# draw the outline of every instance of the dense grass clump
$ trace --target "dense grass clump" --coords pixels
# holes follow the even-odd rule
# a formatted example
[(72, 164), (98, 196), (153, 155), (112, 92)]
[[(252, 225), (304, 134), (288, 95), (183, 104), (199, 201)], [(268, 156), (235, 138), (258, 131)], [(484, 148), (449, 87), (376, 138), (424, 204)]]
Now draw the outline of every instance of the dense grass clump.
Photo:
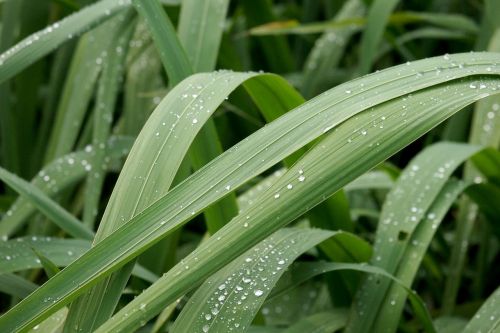
[(465, 332), (496, 332), (500, 330), (500, 226), (500, 1), (492, 0), (453, 1), (331, 0), (3, 0), (0, 9), (0, 332), (323, 332)]

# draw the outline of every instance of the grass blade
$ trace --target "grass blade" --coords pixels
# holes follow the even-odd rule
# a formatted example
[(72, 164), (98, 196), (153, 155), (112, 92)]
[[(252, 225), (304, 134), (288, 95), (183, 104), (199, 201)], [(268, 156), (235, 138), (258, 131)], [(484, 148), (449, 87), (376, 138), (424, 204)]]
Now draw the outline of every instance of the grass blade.
[(27, 280), (17, 275), (8, 273), (6, 274), (0, 274), (0, 291), (7, 294), (18, 297), (23, 298), (27, 296), (39, 287), (39, 286), (30, 281)]
[(174, 28), (170, 20), (161, 6), (158, 0), (131, 0), (139, 14), (144, 18), (147, 23), (163, 64), (169, 78), (169, 85), (174, 86), (185, 78), (193, 73), (193, 69), (183, 48), (178, 39)]
[[(90, 146), (83, 150), (72, 153), (55, 160), (40, 171), (36, 177), (31, 181), (31, 185), (36, 187), (49, 197), (54, 197), (69, 186), (84, 178), (88, 171), (88, 162), (91, 157), (91, 153), (94, 148)], [(0, 237), (6, 238), (20, 228), (26, 222), (28, 217), (35, 211), (35, 207), (31, 205), (28, 200), (21, 196), (13, 204), (0, 222)], [(107, 144), (107, 151), (106, 155), (110, 158), (109, 163), (106, 163), (106, 168), (112, 169), (129, 151), (132, 144), (132, 139), (124, 137), (111, 137)]]
[(463, 331), (463, 333), (486, 332), (497, 332), (500, 325), (500, 309), (499, 305), (500, 299), (500, 288), (497, 288), (481, 307), (474, 316), (469, 322)]
[(282, 332), (285, 333), (300, 333), (304, 332), (319, 333), (329, 333), (334, 332), (344, 327), (347, 319), (348, 312), (342, 309), (335, 309), (335, 311), (329, 312), (317, 313), (299, 321), (295, 324)]
[[(177, 265), (154, 284), (119, 312), (97, 331), (102, 332), (117, 329), (131, 325), (138, 319), (145, 320), (159, 311), (161, 304), (168, 304), (178, 297), (195, 283), (194, 279), (201, 279), (209, 274), (219, 267), (215, 262), (221, 263), (222, 258), (229, 260), (268, 233), (275, 230), (303, 213), (326, 197), (320, 187), (331, 190), (331, 186), (328, 182), (329, 177), (325, 176), (326, 169), (335, 173), (335, 177), (343, 182), (348, 182), (350, 177), (357, 177), (353, 172), (351, 149), (347, 155), (337, 152), (336, 167), (332, 170), (330, 165), (326, 161), (321, 172), (315, 173), (315, 168), (310, 168), (307, 157), (314, 159), (312, 151), (276, 182), (271, 189), (250, 208), (239, 215), (215, 235), (213, 239), (206, 242), (184, 259), (182, 265)], [(328, 136), (323, 143), (317, 146), (315, 152), (320, 156), (332, 156), (327, 152), (334, 141), (341, 146), (352, 134), (352, 128), (339, 126), (334, 135)], [(304, 176), (304, 181), (306, 176), (313, 180), (301, 182), (300, 188), (310, 190), (314, 189), (319, 197), (302, 197), (302, 191), (282, 191), (287, 188), (287, 184), (296, 184), (298, 178), (302, 177), (299, 171), (303, 168), (309, 170)], [(402, 137), (409, 141), (408, 133), (400, 136), (391, 131), (391, 141), (380, 140), (384, 153), (390, 154), (386, 149), (396, 142), (401, 143)], [(382, 106), (392, 110), (399, 110), (408, 101), (404, 98), (394, 102), (398, 106), (387, 103)], [(349, 172), (339, 173), (343, 166), (338, 162), (345, 158), (351, 166)], [(414, 304), (417, 315), (424, 319), (426, 310), (420, 304)], [(368, 154), (362, 147), (368, 147), (362, 145), (364, 135), (360, 133), (356, 138), (360, 143), (359, 154)], [(429, 111), (429, 105), (422, 107), (422, 113), (416, 111), (415, 104), (412, 116), (421, 117), (426, 114), (423, 110)], [(448, 108), (447, 104), (440, 100), (436, 106), (436, 111), (442, 116), (443, 107)], [(426, 91), (418, 93), (419, 97), (427, 99), (430, 95), (436, 96), (435, 92)], [(369, 124), (373, 116), (368, 112), (358, 116), (358, 120), (363, 117)], [(359, 162), (360, 173), (369, 169), (362, 158)], [(301, 201), (290, 207), (290, 199), (296, 195), (300, 197), (296, 199)], [(432, 331), (432, 324), (427, 319), (424, 324), (428, 330)], [(139, 304), (146, 304), (146, 311), (138, 311)], [(224, 247), (216, 241), (220, 238), (225, 240)], [(470, 93), (469, 83), (462, 87)], [(410, 133), (415, 133), (416, 128), (407, 128)], [(314, 166), (320, 168), (320, 161), (316, 160)], [(250, 228), (244, 228), (244, 223), (249, 223)], [(250, 216), (251, 220), (247, 222), (246, 216)], [(346, 130), (341, 135), (341, 127)], [(387, 130), (383, 130), (384, 135), (387, 135)], [(189, 270), (185, 270), (185, 266), (189, 266)], [(412, 122), (408, 120), (407, 127)], [(399, 120), (392, 120), (400, 124)], [(384, 107), (380, 106), (378, 111)], [(430, 121), (426, 126), (430, 126)]]
[(214, 70), (217, 58), (219, 46), (221, 42), (226, 15), (229, 3), (229, 0), (209, 0), (201, 2), (194, 0), (186, 0), (182, 2), (179, 21), (178, 32), (179, 39), (195, 72), (204, 72)]
[[(419, 261), (407, 256), (413, 253), (408, 249), (414, 244), (409, 241), (418, 242), (422, 240), (414, 238), (416, 230), (448, 179), (454, 170), (469, 157), (478, 151), (479, 147), (475, 146), (447, 143), (440, 143), (429, 147), (414, 158), (400, 176), (395, 186), (388, 195), (382, 210), (379, 225), (377, 230), (373, 256), (371, 261), (373, 265), (379, 266), (391, 274), (396, 274), (400, 265), (405, 266), (404, 262), (409, 261), (418, 267)], [(352, 310), (347, 332), (363, 332), (369, 327), (377, 332), (388, 329), (390, 331), (395, 330), (400, 314), (395, 310), (384, 308), (384, 302), (385, 296), (390, 285), (387, 281), (367, 280), (361, 288), (354, 306)], [(379, 309), (380, 313), (366, 310), (372, 308)], [(383, 311), (390, 312), (382, 316)], [(402, 309), (400, 304), (397, 309)]]
[(85, 240), (77, 239), (61, 239), (48, 237), (33, 236), (0, 242), (0, 257), (8, 260), (2, 260), (2, 264), (0, 267), (0, 273), (7, 273), (42, 267), (40, 260), (37, 260), (37, 256), (30, 250), (33, 248), (54, 263), (58, 267), (64, 267), (68, 265), (85, 252), (90, 249), (90, 242)]
[(222, 331), (228, 327), (234, 327), (238, 330), (246, 330), (276, 283), (287, 268), (298, 256), (320, 242), (328, 238), (332, 233), (324, 230), (304, 229), (283, 229), (278, 231), (246, 252), (205, 281), (190, 299), (188, 303), (183, 309), (171, 329), (172, 333), (204, 331)]
[(91, 28), (109, 17), (109, 16), (130, 5), (130, 0), (102, 0), (93, 5), (87, 7), (76, 13), (65, 18), (64, 19), (49, 26), (43, 30), (29, 36), (22, 41), (0, 55), (0, 84), (15, 75), (34, 62), (47, 54), (64, 42), (72, 38), (83, 31)]
[(28, 200), (44, 214), (50, 220), (72, 236), (77, 238), (92, 239), (94, 235), (90, 229), (86, 227), (75, 217), (54, 201), (52, 200), (44, 193), (36, 187), (13, 174), (0, 167), (0, 178), (17, 192)]
[[(465, 197), (461, 200), (456, 236), (449, 264), (450, 269), (445, 286), (443, 297), (443, 314), (452, 314), (459, 288), (467, 251), (468, 247), (463, 245), (468, 243), (477, 215), (477, 207)], [(485, 146), (490, 146), (496, 149), (500, 146), (500, 99), (497, 95), (477, 103), (474, 113), (472, 126), (469, 141), (473, 144), (479, 144)], [(482, 178), (478, 172), (471, 164), (467, 164), (464, 173), (464, 179), (468, 181), (474, 181)], [(489, 49), (496, 52), (500, 52), (500, 29), (498, 29), (491, 39)]]

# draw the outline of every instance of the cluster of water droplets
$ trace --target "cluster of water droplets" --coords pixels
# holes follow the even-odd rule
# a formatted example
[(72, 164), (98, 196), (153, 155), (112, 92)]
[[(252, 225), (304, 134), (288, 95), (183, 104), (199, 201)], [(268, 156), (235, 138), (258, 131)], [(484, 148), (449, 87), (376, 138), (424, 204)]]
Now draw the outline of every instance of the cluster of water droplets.
[[(92, 21), (88, 23), (83, 27), (79, 27), (75, 22), (82, 14), (78, 12), (67, 16), (65, 18), (46, 27), (42, 30), (30, 35), (0, 55), (0, 66), (1, 66), (22, 51), (30, 52), (30, 48), (36, 44), (41, 45), (45, 44), (52, 48), (56, 47), (60, 43), (73, 38), (75, 33), (81, 33), (89, 29), (92, 25)], [(129, 6), (132, 2), (129, 0), (115, 0), (113, 4), (108, 4), (108, 8), (101, 12), (107, 16), (108, 16), (124, 6)], [(98, 5), (88, 6), (91, 7), (95, 7)]]
[(279, 236), (273, 235), (236, 260), (239, 264), (237, 270), (225, 277), (219, 276), (207, 280), (208, 288), (213, 291), (205, 302), (206, 310), (200, 313), (198, 320), (204, 333), (214, 330), (218, 325), (222, 325), (231, 331), (240, 332), (250, 325), (252, 317), (243, 313), (256, 312), (264, 301), (266, 296), (289, 264), (299, 254), (293, 246), (298, 240), (293, 237), (288, 238), (278, 243)]

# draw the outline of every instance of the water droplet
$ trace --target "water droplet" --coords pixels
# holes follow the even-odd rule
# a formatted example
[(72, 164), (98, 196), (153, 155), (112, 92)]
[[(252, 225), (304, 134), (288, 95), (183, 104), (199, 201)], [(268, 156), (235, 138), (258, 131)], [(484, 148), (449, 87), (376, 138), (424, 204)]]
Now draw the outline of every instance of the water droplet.
[(254, 290), (254, 295), (258, 297), (262, 296), (264, 292), (262, 290), (258, 289)]
[(292, 184), (288, 184), (287, 187), (287, 189), (291, 190), (293, 187), (293, 185)]
[(195, 117), (192, 121), (193, 125), (194, 124), (198, 123), (198, 121)]
[(305, 176), (302, 175), (298, 177), (299, 182), (303, 182), (305, 180)]
[(209, 331), (210, 327), (209, 325), (204, 325), (202, 329), (204, 333), (207, 333)]

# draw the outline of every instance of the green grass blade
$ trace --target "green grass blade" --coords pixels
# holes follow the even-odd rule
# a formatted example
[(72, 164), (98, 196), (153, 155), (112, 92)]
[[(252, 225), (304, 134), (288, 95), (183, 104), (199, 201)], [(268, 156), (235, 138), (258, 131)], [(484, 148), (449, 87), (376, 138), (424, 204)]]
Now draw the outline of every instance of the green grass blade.
[(317, 313), (306, 318), (302, 319), (290, 327), (283, 331), (283, 333), (301, 333), (305, 332), (314, 333), (329, 333), (334, 332), (340, 329), (345, 326), (347, 319), (348, 312), (342, 309), (335, 309), (335, 311)]
[[(123, 132), (127, 135), (137, 136), (155, 106), (154, 102), (157, 96), (151, 97), (145, 95), (151, 91), (157, 91), (163, 87), (160, 75), (161, 71), (161, 62), (158, 57), (154, 45), (150, 45), (130, 64), (128, 65), (124, 90), (123, 128)], [(138, 28), (145, 25), (138, 22)], [(133, 41), (138, 41), (137, 37), (134, 37)]]
[(412, 306), (418, 317), (424, 326), (427, 332), (435, 332), (430, 316), (422, 299), (408, 286), (402, 281), (390, 274), (385, 270), (378, 267), (365, 264), (342, 263), (330, 262), (315, 262), (309, 263), (298, 263), (293, 266), (292, 267), (289, 273), (292, 276), (291, 281), (284, 289), (291, 289), (308, 280), (315, 276), (329, 272), (350, 270), (360, 272), (369, 273), (371, 277), (376, 276), (380, 276), (397, 284), (397, 286), (405, 292), (411, 300)]
[[(88, 171), (88, 162), (91, 157), (91, 153), (94, 148), (90, 146), (83, 150), (72, 153), (55, 160), (40, 171), (30, 183), (49, 197), (54, 197), (69, 186), (84, 178)], [(19, 197), (13, 204), (0, 222), (0, 237), (6, 238), (20, 228), (26, 222), (28, 217), (35, 211), (35, 207), (31, 205), (29, 201), (23, 197)], [(111, 169), (116, 166), (123, 157), (128, 153), (133, 142), (131, 138), (123, 137), (111, 137), (107, 144), (106, 150), (106, 154), (109, 158), (109, 163), (106, 163), (106, 168)]]
[(366, 25), (361, 38), (359, 58), (359, 73), (364, 74), (370, 72), (378, 48), (383, 36), (384, 31), (388, 22), (391, 13), (395, 8), (399, 1), (397, 0), (374, 0), (371, 5), (368, 11)]
[(353, 191), (367, 189), (391, 189), (394, 185), (394, 180), (390, 177), (388, 173), (384, 171), (371, 171), (371, 172), (364, 174), (350, 183), (346, 185), (344, 189), (347, 191)]
[(46, 55), (62, 43), (72, 38), (78, 34), (96, 25), (109, 17), (109, 16), (130, 5), (130, 0), (102, 0), (93, 5), (89, 6), (74, 14), (67, 17), (60, 21), (55, 23), (36, 33), (29, 36), (17, 44), (0, 55), (0, 83), (15, 75), (28, 66), (37, 60)]
[[(12, 101), (12, 82), (4, 82), (0, 84), (0, 105), (2, 112), (0, 112), (0, 134), (2, 149), (2, 153), (4, 157), (4, 166), (9, 170), (15, 173), (20, 172), (20, 153), (18, 145), (18, 119), (16, 119)], [(14, 44), (19, 32), (20, 18), (23, 3), (20, 1), (10, 1), (2, 6), (2, 10), (1, 14), (2, 22), (2, 28), (0, 32), (0, 52), (4, 52)]]
[(0, 291), (7, 294), (18, 297), (23, 298), (27, 296), (39, 287), (38, 285), (19, 276), (14, 274), (6, 273), (8, 274), (0, 274)]
[[(322, 36), (317, 39), (313, 48), (310, 52), (304, 65), (303, 78), (301, 85), (301, 91), (307, 99), (314, 96), (320, 92), (326, 78), (322, 73), (335, 69), (343, 56), (345, 47), (356, 30), (348, 26), (340, 30), (326, 31)], [(353, 17), (361, 16), (365, 12), (365, 7), (361, 0), (350, 0), (344, 4), (342, 8), (333, 19), (333, 22), (340, 21)]]
[[(476, 146), (447, 143), (438, 143), (426, 149), (413, 159), (400, 176), (395, 186), (388, 195), (382, 210), (379, 225), (377, 229), (374, 251), (371, 263), (384, 269), (391, 274), (396, 274), (400, 265), (406, 261), (410, 261), (418, 267), (419, 261), (406, 256), (413, 254), (407, 249), (413, 245), (412, 241), (421, 242), (413, 237), (416, 230), (448, 179), (455, 169), (468, 158), (480, 149)], [(397, 311), (385, 310), (391, 313), (382, 317), (375, 311), (368, 311), (368, 309), (375, 309), (384, 310), (384, 298), (390, 285), (387, 281), (367, 280), (358, 292), (356, 304), (352, 309), (350, 321), (347, 328), (347, 332), (362, 332), (369, 328), (376, 330), (395, 329), (400, 315)]]
[[(328, 148), (332, 149), (333, 142), (347, 150), (343, 154), (338, 150), (334, 162), (336, 166), (333, 170), (326, 160), (319, 161), (311, 151), (266, 192), (252, 207), (244, 211), (209, 240), (183, 260), (182, 264), (176, 266), (118, 313), (99, 329), (100, 332), (128, 327), (138, 320), (144, 321), (161, 309), (161, 305), (170, 303), (182, 293), (191, 288), (195, 282), (211, 273), (219, 267), (214, 263), (230, 260), (254, 243), (276, 229), (297, 217), (325, 198), (325, 194), (320, 189), (333, 190), (329, 181), (339, 182), (340, 187), (358, 174), (352, 170), (367, 171), (370, 148), (363, 139), (367, 137), (360, 132), (355, 138), (358, 153), (363, 156), (354, 168), (352, 150), (345, 147), (344, 142), (351, 138), (352, 129), (347, 122), (320, 144), (315, 149), (316, 156), (332, 156), (328, 152)], [(449, 104), (463, 106), (471, 102), (457, 101), (456, 96), (453, 101), (443, 102), (440, 98), (432, 109), (430, 105), (418, 107), (418, 101), (413, 106), (412, 118), (402, 125), (398, 117), (387, 117), (386, 122), (391, 118), (394, 123), (375, 133), (385, 136), (380, 141), (380, 151), (371, 153), (381, 159), (371, 162), (373, 166), (382, 160), (381, 152), (391, 154), (385, 149), (397, 149), (396, 143), (404, 145), (401, 140), (413, 141), (416, 135), (425, 128), (429, 130), (436, 119), (430, 116), (429, 110), (433, 110), (442, 117), (444, 109), (449, 110)], [(403, 98), (384, 104), (372, 112), (390, 109), (399, 116), (401, 108), (409, 101)], [(437, 94), (429, 89), (412, 95), (412, 99), (418, 95), (417, 100), (423, 99), (428, 101), (430, 96), (446, 96), (445, 91), (450, 91), (450, 86), (442, 86), (443, 92)], [(318, 196), (302, 196), (303, 192), (298, 190), (287, 190), (288, 184), (296, 184), (301, 189), (314, 190)], [(466, 95), (474, 91), (469, 88), (470, 82), (461, 82), (459, 90)], [(357, 120), (363, 119), (367, 123), (371, 123), (373, 116), (370, 111), (359, 115)], [(425, 318), (425, 308), (417, 304), (416, 312), (419, 317)], [(425, 122), (411, 126), (412, 122), (417, 119), (421, 121), (425, 114), (430, 118)], [(404, 135), (397, 131), (398, 124), (408, 130)], [(339, 162), (349, 163), (350, 167), (348, 171), (338, 172), (345, 167)], [(335, 174), (335, 180), (324, 174), (327, 169)], [(428, 330), (432, 332), (432, 326), (427, 319), (424, 323)], [(139, 304), (146, 304), (146, 311), (138, 311)], [(294, 205), (289, 205), (292, 198), (301, 200)], [(309, 159), (314, 160), (314, 167), (309, 166)], [(306, 169), (308, 173), (300, 174), (302, 168)], [(217, 240), (224, 239), (224, 246)], [(395, 129), (388, 134), (387, 128)], [(245, 222), (250, 226), (245, 229)], [(118, 232), (126, 230), (127, 226)], [(372, 139), (376, 134), (372, 133)], [(186, 271), (185, 266), (190, 267)]]
[(36, 187), (22, 179), (0, 167), (0, 178), (17, 192), (28, 200), (44, 214), (47, 218), (69, 234), (76, 238), (92, 239), (94, 235), (92, 231), (81, 223), (77, 218), (72, 215), (57, 203), (49, 198), (46, 194)]
[[(189, 75), (193, 73), (193, 68), (182, 46), (181, 41), (177, 36), (172, 24), (170, 20), (161, 7), (157, 0), (151, 1), (134, 0), (133, 3), (140, 14), (145, 18), (160, 55), (161, 60), (170, 79), (170, 85), (174, 86)], [(200, 168), (221, 153), (222, 149), (213, 120), (209, 120), (205, 125), (192, 145), (190, 152), (190, 158), (192, 166), (196, 170)], [(209, 207), (206, 213), (207, 224), (211, 232), (214, 232), (237, 213), (236, 202), (236, 198), (232, 195), (213, 207)], [(207, 39), (206, 30), (196, 29), (189, 34), (183, 34), (179, 37), (188, 38), (194, 38), (194, 40)], [(205, 56), (202, 49), (194, 48), (191, 56), (196, 58)], [(212, 12), (203, 12), (204, 20), (210, 20), (216, 17), (207, 17), (207, 15), (213, 16)], [(216, 54), (210, 54), (206, 57), (216, 57), (218, 46), (212, 50)], [(191, 40), (183, 40), (185, 46), (193, 41)]]
[[(452, 253), (449, 264), (449, 272), (445, 286), (443, 297), (443, 310), (444, 314), (452, 314), (458, 292), (468, 247), (463, 245), (468, 243), (477, 215), (477, 207), (466, 198), (463, 198), (460, 205), (458, 224), (453, 247)], [(469, 140), (473, 144), (479, 144), (485, 146), (490, 146), (497, 149), (500, 144), (500, 97), (494, 96), (477, 103), (474, 112)], [(467, 164), (464, 173), (464, 179), (468, 181), (474, 181), (482, 178), (478, 172), (471, 164)], [(498, 29), (491, 39), (489, 49), (495, 52), (500, 52), (500, 29)]]
[(106, 57), (103, 61), (103, 66), (102, 73), (100, 77), (96, 100), (96, 105), (94, 108), (92, 146), (98, 148), (92, 151), (92, 158), (90, 161), (91, 171), (87, 177), (85, 193), (85, 204), (83, 214), (83, 223), (90, 228), (93, 229), (95, 219), (98, 212), (98, 207), (101, 196), (101, 192), (104, 181), (105, 173), (104, 163), (105, 165), (106, 152), (105, 147), (110, 134), (114, 111), (120, 83), (122, 82), (122, 74), (126, 55), (134, 25), (129, 22), (133, 19), (131, 10), (117, 16), (114, 31), (110, 32), (111, 38)]
[(500, 288), (497, 288), (483, 304), (473, 317), (469, 322), (463, 331), (463, 333), (488, 332), (498, 332), (500, 325)]
[[(260, 36), (290, 34), (297, 34), (299, 35), (321, 33), (330, 30), (344, 29), (348, 27), (358, 30), (362, 28), (366, 28), (368, 19), (364, 17), (353, 17), (340, 20), (308, 23), (300, 24), (296, 21), (273, 22), (255, 27), (249, 30), (250, 35)], [(388, 23), (396, 26), (419, 23), (425, 23), (434, 25), (438, 27), (446, 28), (464, 33), (467, 37), (477, 32), (478, 28), (472, 20), (462, 15), (425, 12), (414, 12), (402, 11), (391, 14), (388, 19)]]
[[(265, 56), (266, 62), (270, 71), (277, 73), (285, 73), (293, 71), (295, 67), (294, 59), (287, 40), (281, 36), (268, 36), (266, 37), (259, 37), (258, 42)], [(250, 27), (270, 22), (275, 20), (275, 16), (272, 9), (272, 2), (269, 0), (243, 0), (241, 3), (246, 16), (247, 26)]]
[(112, 35), (110, 32), (116, 29), (117, 19), (120, 18), (115, 16), (110, 20), (104, 23), (100, 26), (87, 33), (81, 38), (75, 51), (57, 110), (55, 122), (52, 128), (50, 140), (46, 149), (45, 160), (46, 163), (50, 162), (56, 158), (69, 153), (73, 150), (79, 134), (83, 125), (84, 118), (93, 96), (98, 76), (102, 70), (103, 58), (106, 53), (107, 47), (111, 42)]
[[(81, 293), (98, 280), (134, 257), (172, 230), (177, 228), (206, 207), (226, 194), (225, 188), (228, 184), (235, 188), (276, 163), (291, 153), (319, 136), (333, 124), (342, 122), (357, 113), (359, 118), (351, 121), (358, 130), (353, 133), (352, 124), (344, 127), (343, 139), (331, 136), (338, 145), (346, 146), (345, 156), (339, 153), (334, 155), (340, 160), (353, 165), (347, 169), (341, 162), (334, 168), (323, 166), (337, 175), (302, 183), (304, 190), (315, 189), (313, 193), (326, 187), (331, 191), (336, 190), (421, 135), (465, 105), (496, 92), (498, 82), (493, 76), (499, 69), (494, 64), (498, 56), (494, 54), (483, 53), (450, 56), (458, 65), (446, 68), (450, 60), (439, 57), (392, 68), (340, 86), (303, 105), (254, 134), (235, 148), (227, 152), (152, 205), (148, 209), (98, 244), (94, 248), (49, 281), (29, 298), (12, 309), (0, 319), (0, 327), (8, 329), (33, 325)], [(242, 233), (239, 223), (231, 223), (220, 231), (238, 234), (224, 247), (219, 247), (209, 255), (215, 257), (228, 248), (234, 250), (223, 255), (224, 261), (214, 260), (210, 266), (193, 262), (188, 274), (200, 273), (196, 277), (203, 278), (282, 225), (261, 220), (260, 225), (268, 226), (264, 229), (247, 228), (256, 234)], [(130, 303), (125, 309), (135, 308), (152, 294), (156, 297), (163, 297), (153, 307), (150, 303), (149, 315), (160, 309), (162, 304), (169, 304), (193, 285), (191, 280), (185, 278), (184, 267), (178, 273), (176, 268), (163, 278), (175, 286), (164, 293), (149, 290)], [(373, 123), (373, 112), (360, 112), (377, 104), (404, 95), (405, 97), (392, 103), (384, 104), (376, 110), (387, 126), (379, 133)], [(141, 314), (137, 313), (125, 320), (119, 315), (101, 329), (105, 331), (116, 324), (128, 326)], [(409, 103), (402, 91), (418, 96), (414, 105), (414, 112), (401, 116), (402, 105)], [(37, 305), (33, 300), (46, 293), (61, 296), (54, 304)], [(298, 170), (302, 165), (298, 164), (289, 177), (280, 179), (275, 188), (286, 187), (291, 180), (296, 181)], [(490, 74), (479, 79), (473, 76), (468, 79), (456, 80), (469, 76), (471, 69), (476, 74)], [(66, 281), (68, 275), (75, 284), (61, 286), (58, 280)], [(367, 146), (373, 139), (381, 143), (376, 150)], [(280, 200), (273, 208), (281, 211), (286, 200)], [(273, 198), (276, 193), (270, 193), (271, 198), (261, 197), (262, 201), (276, 202)], [(305, 204), (298, 207), (302, 210), (293, 214), (300, 214), (311, 205)], [(84, 276), (80, 270), (81, 265), (90, 268)], [(329, 163), (327, 159), (313, 158), (315, 162)], [(470, 84), (480, 84), (483, 88), (471, 89)], [(193, 187), (200, 196), (193, 201)], [(436, 96), (450, 98), (444, 102), (440, 99), (432, 100)], [(458, 67), (463, 63), (467, 63), (467, 71)], [(352, 155), (353, 146), (361, 157)], [(418, 104), (420, 99), (427, 101), (426, 105)], [(429, 87), (447, 81), (446, 85)], [(330, 141), (318, 147), (329, 147)], [(436, 67), (444, 68), (436, 75)], [(321, 157), (333, 155), (320, 152)], [(363, 125), (373, 133), (362, 130)], [(197, 249), (190, 259), (199, 254)], [(417, 95), (416, 91), (427, 87)], [(288, 195), (298, 192), (288, 191)], [(265, 215), (270, 212), (260, 212)], [(283, 216), (283, 221), (289, 220)]]
[(214, 70), (217, 58), (219, 46), (221, 41), (227, 11), (229, 3), (229, 0), (209, 0), (201, 2), (194, 0), (186, 0), (182, 2), (179, 21), (178, 32), (179, 39), (195, 72), (204, 72)]
[[(411, 285), (418, 271), (420, 264), (423, 259), (436, 231), (447, 212), (457, 198), (466, 188), (466, 184), (462, 182), (450, 180), (443, 188), (434, 202), (427, 211), (426, 216), (419, 224), (411, 238), (411, 246), (406, 249), (403, 258), (408, 258), (408, 260), (402, 260), (395, 274), (395, 276), (403, 281), (406, 285)], [(387, 293), (379, 311), (376, 328), (380, 331), (383, 330), (391, 330), (395, 332), (405, 304), (406, 296), (397, 286), (392, 285)]]
[(207, 331), (222, 331), (228, 327), (233, 327), (237, 330), (246, 330), (265, 300), (278, 280), (290, 264), (301, 254), (317, 244), (331, 236), (332, 232), (316, 229), (283, 229), (278, 231), (246, 252), (205, 281), (191, 297), (188, 303), (183, 309), (171, 329), (172, 333)]
[(48, 278), (51, 278), (59, 272), (60, 270), (57, 265), (34, 248), (30, 249), (34, 252), (41, 264)]
[(90, 249), (90, 242), (85, 240), (77, 239), (62, 239), (47, 237), (31, 236), (0, 242), (0, 256), (2, 259), (2, 264), (0, 267), (0, 273), (7, 273), (36, 268), (41, 268), (41, 262), (31, 250), (32, 248), (36, 249), (39, 253), (46, 257), (58, 267), (64, 267), (68, 265), (85, 252)]
[(185, 78), (193, 73), (193, 69), (177, 36), (174, 28), (170, 20), (161, 6), (158, 0), (132, 0), (133, 5), (139, 13), (145, 20), (148, 25), (152, 37), (157, 47), (159, 54), (168, 76), (170, 85), (174, 86)]

